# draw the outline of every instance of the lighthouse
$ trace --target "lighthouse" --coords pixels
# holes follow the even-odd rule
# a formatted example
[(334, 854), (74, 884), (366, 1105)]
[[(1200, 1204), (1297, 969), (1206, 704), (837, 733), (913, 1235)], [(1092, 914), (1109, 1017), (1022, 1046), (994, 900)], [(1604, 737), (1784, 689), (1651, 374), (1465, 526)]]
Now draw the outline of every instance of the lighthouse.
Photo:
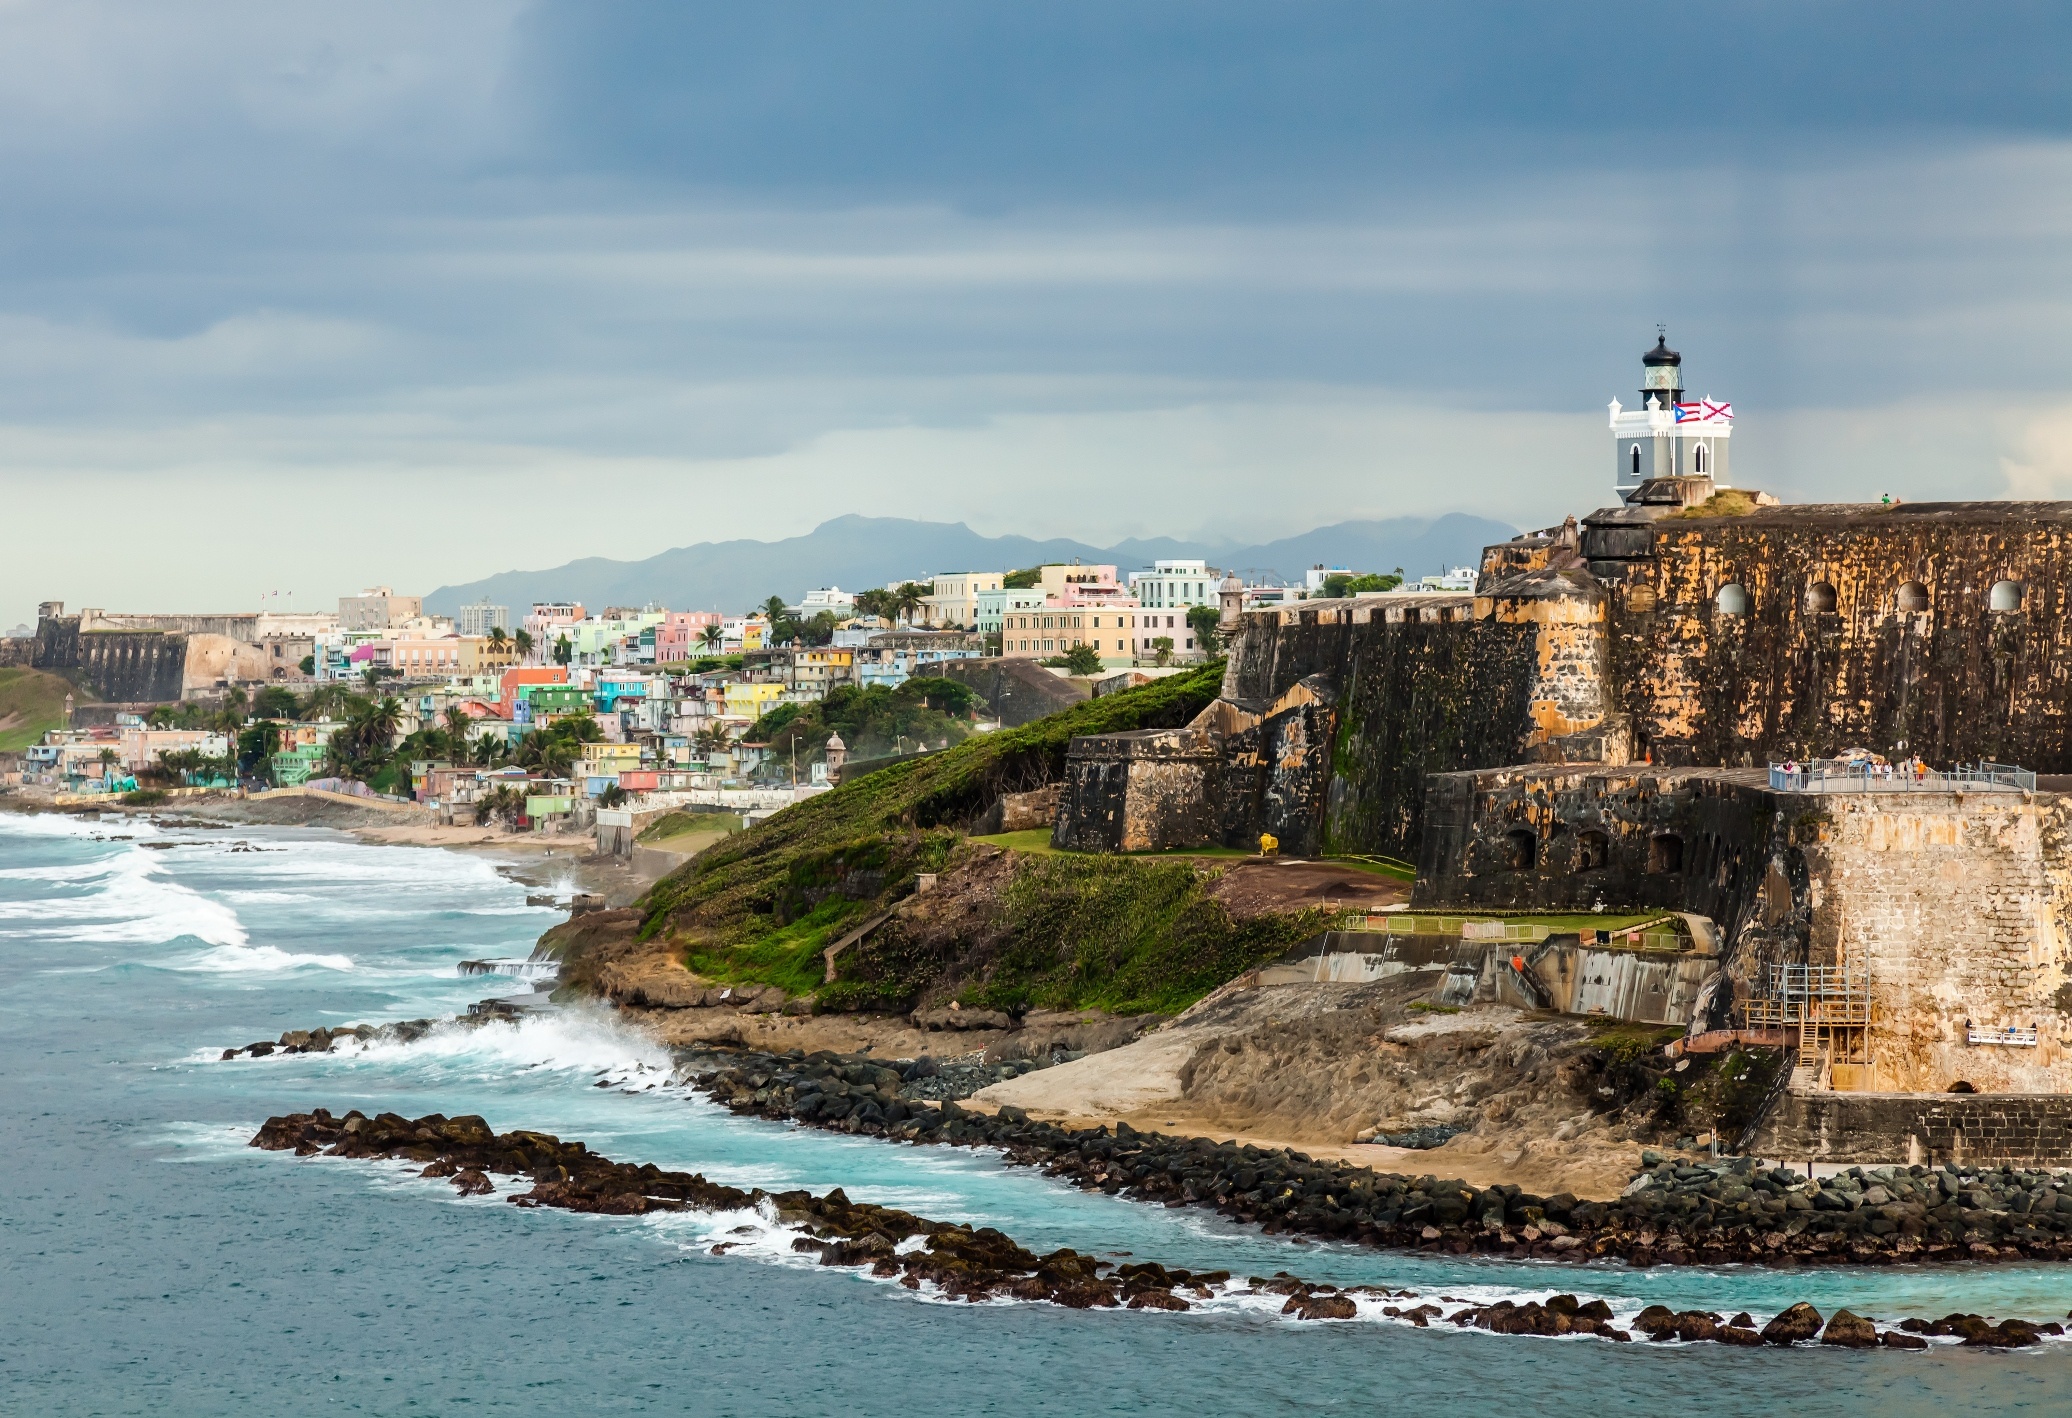
[(1667, 347), (1665, 331), (1658, 331), (1658, 343), (1642, 356), (1643, 375), (1638, 408), (1626, 409), (1616, 398), (1608, 405), (1614, 445), (1616, 491), (1625, 500), (1651, 478), (1708, 479), (1715, 488), (1728, 486), (1729, 462), (1728, 452), (1733, 416), (1731, 404), (1706, 398), (1688, 399), (1683, 386), (1680, 353)]

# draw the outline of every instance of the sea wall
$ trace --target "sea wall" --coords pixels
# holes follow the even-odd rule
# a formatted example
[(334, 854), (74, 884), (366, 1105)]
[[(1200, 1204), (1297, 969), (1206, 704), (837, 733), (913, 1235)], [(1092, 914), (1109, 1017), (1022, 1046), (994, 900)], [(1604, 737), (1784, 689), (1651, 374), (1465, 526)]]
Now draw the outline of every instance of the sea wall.
[(57, 672), (78, 671), (101, 700), (158, 703), (180, 700), (184, 684), (187, 644), (185, 635), (145, 630), (82, 632), (80, 618), (46, 614), (39, 619), (33, 659), (34, 667)]
[(1929, 1095), (1878, 1093), (1786, 1093), (1745, 1146), (1752, 1153), (1790, 1163), (1873, 1164), (1923, 1164), (1953, 1167), (2009, 1166), (2062, 1168), (2072, 1166), (2072, 1097), (2061, 1095)]

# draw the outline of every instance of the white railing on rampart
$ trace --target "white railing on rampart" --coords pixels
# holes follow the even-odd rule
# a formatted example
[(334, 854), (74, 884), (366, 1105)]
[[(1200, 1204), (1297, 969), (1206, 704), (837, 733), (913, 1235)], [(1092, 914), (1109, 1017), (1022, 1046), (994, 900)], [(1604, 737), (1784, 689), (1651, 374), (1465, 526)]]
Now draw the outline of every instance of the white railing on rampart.
[(1818, 760), (1805, 763), (1771, 763), (1768, 768), (1771, 790), (1814, 793), (1904, 791), (2036, 790), (2037, 774), (2013, 765), (1985, 762), (1940, 770), (1902, 764), (1879, 764), (1861, 760)]

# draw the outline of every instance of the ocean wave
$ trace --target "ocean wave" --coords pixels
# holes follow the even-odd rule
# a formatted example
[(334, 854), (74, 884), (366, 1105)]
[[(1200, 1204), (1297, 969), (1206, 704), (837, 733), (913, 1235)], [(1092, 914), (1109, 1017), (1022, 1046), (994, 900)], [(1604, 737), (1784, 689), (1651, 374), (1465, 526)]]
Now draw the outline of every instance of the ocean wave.
[(153, 853), (133, 849), (110, 859), (96, 889), (78, 895), (30, 902), (10, 902), (0, 914), (12, 919), (66, 917), (60, 924), (18, 934), (85, 943), (161, 944), (192, 937), (212, 946), (234, 947), (248, 944), (248, 934), (233, 907), (168, 878)]
[(349, 955), (291, 952), (272, 945), (251, 945), (239, 942), (223, 944), (172, 967), (180, 970), (223, 974), (246, 973), (271, 973), (285, 970), (313, 967), (336, 971), (352, 971), (358, 967)]
[(516, 1021), (473, 1026), (450, 1023), (413, 1042), (376, 1041), (358, 1051), (368, 1059), (404, 1061), (479, 1074), (503, 1075), (540, 1069), (596, 1074), (604, 1082), (622, 1085), (637, 1078), (667, 1079), (672, 1060), (667, 1049), (602, 1014), (585, 1009), (568, 1009), (524, 1016)]

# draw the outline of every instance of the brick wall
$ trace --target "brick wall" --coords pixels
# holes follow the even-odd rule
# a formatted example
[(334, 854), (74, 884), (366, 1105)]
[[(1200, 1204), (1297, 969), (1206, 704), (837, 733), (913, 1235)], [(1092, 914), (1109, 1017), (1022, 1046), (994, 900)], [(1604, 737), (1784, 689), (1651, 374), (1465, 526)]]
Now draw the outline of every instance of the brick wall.
[(1788, 1162), (1811, 1161), (1844, 1164), (1886, 1164), (2072, 1166), (2072, 1095), (1907, 1095), (1860, 1093), (1785, 1094), (1747, 1146), (1750, 1152)]

